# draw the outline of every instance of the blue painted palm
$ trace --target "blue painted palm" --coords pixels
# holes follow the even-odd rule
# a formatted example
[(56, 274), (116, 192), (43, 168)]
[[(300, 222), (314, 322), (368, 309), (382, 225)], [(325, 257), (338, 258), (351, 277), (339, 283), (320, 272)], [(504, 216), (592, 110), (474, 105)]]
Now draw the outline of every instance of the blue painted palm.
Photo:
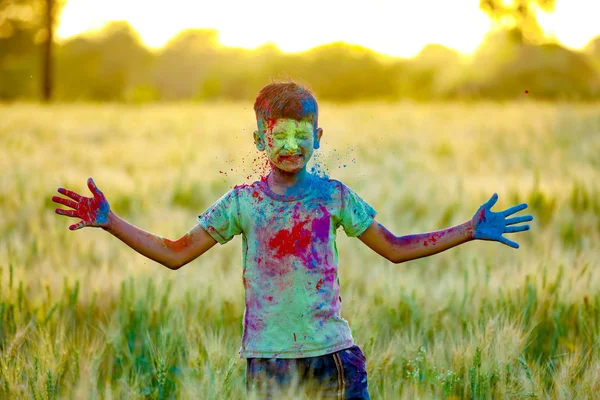
[(519, 248), (519, 244), (502, 236), (505, 233), (512, 233), (529, 230), (530, 225), (508, 226), (519, 223), (533, 220), (533, 216), (529, 215), (510, 218), (505, 218), (520, 211), (528, 207), (526, 203), (519, 204), (501, 212), (494, 212), (490, 210), (498, 200), (498, 196), (495, 192), (491, 199), (480, 207), (473, 217), (473, 234), (475, 239), (494, 241), (498, 241), (514, 248)]

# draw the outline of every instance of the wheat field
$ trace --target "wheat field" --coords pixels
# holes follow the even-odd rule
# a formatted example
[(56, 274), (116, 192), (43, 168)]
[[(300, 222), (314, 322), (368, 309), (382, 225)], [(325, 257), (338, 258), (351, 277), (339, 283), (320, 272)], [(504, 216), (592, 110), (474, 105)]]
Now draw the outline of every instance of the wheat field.
[[(600, 391), (600, 116), (598, 104), (506, 103), (422, 104), (408, 103), (321, 104), (319, 121), (325, 132), (312, 164), (351, 187), (378, 211), (377, 220), (397, 235), (433, 231), (466, 222), (495, 191), (500, 195), (495, 212), (526, 201), (534, 218), (530, 231), (507, 235), (521, 245), (518, 251), (496, 242), (473, 241), (434, 256), (394, 265), (338, 229), (339, 268), (343, 317), (348, 320), (355, 339), (366, 355), (370, 394), (373, 399), (450, 399), (595, 398)], [(264, 160), (253, 146), (254, 114), (250, 103), (215, 104), (121, 105), (52, 105), (14, 104), (0, 107), (0, 399), (74, 399), (224, 399), (245, 397), (245, 360), (238, 358), (244, 303), (241, 264), (241, 237), (213, 249), (176, 272), (141, 256), (101, 229), (67, 230), (76, 220), (56, 215), (51, 198), (61, 186), (90, 196), (85, 179), (92, 176), (116, 213), (138, 227), (175, 240), (194, 226), (197, 217), (233, 185), (253, 181), (264, 172)]]

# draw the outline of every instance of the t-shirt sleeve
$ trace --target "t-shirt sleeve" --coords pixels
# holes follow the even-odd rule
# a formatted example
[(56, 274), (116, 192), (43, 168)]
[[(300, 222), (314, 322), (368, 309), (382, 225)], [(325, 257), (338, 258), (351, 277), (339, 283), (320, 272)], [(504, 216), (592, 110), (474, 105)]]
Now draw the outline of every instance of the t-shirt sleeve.
[(239, 201), (235, 187), (227, 192), (203, 213), (197, 217), (199, 225), (211, 235), (219, 244), (224, 244), (231, 240), (234, 236), (241, 233), (241, 225), (239, 217)]
[(355, 237), (361, 235), (371, 224), (377, 213), (374, 209), (355, 192), (346, 185), (342, 183), (341, 188), (342, 206), (340, 223), (342, 226), (348, 237)]

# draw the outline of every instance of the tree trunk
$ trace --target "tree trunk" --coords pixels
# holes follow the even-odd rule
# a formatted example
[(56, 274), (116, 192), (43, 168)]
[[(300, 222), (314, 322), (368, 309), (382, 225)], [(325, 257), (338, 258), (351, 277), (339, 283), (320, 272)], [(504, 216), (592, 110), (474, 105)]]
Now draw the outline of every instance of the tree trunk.
[(46, 33), (47, 33), (45, 42), (43, 46), (42, 69), (42, 100), (45, 102), (49, 102), (52, 96), (53, 82), (53, 59), (52, 55), (53, 43), (53, 38), (54, 34), (53, 29), (53, 12), (54, 0), (41, 0), (46, 2), (46, 11), (44, 20), (45, 22)]

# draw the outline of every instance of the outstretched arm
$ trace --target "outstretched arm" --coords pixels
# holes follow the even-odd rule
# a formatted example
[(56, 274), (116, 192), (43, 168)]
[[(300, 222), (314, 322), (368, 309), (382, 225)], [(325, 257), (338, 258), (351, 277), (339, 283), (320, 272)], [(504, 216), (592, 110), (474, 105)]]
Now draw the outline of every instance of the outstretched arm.
[(480, 207), (471, 220), (459, 225), (450, 228), (428, 233), (408, 235), (397, 237), (375, 220), (358, 238), (374, 251), (394, 263), (399, 263), (432, 255), (474, 239), (493, 241), (498, 241), (514, 248), (519, 248), (518, 244), (503, 237), (502, 233), (511, 233), (529, 230), (529, 225), (509, 226), (522, 222), (534, 220), (531, 215), (510, 218), (506, 217), (526, 208), (527, 204), (522, 204), (510, 208), (502, 212), (492, 212), (491, 208), (497, 201), (498, 195), (494, 194), (489, 201)]
[(217, 243), (204, 229), (197, 225), (177, 241), (173, 241), (147, 232), (130, 224), (110, 210), (110, 206), (105, 196), (96, 186), (92, 178), (88, 178), (88, 187), (93, 194), (92, 198), (84, 197), (72, 191), (60, 187), (57, 191), (73, 200), (71, 200), (56, 196), (51, 197), (53, 202), (73, 208), (70, 210), (58, 209), (54, 210), (58, 214), (81, 219), (79, 223), (70, 226), (69, 230), (77, 230), (83, 227), (99, 227), (112, 234), (137, 252), (173, 270), (178, 269), (201, 255)]

